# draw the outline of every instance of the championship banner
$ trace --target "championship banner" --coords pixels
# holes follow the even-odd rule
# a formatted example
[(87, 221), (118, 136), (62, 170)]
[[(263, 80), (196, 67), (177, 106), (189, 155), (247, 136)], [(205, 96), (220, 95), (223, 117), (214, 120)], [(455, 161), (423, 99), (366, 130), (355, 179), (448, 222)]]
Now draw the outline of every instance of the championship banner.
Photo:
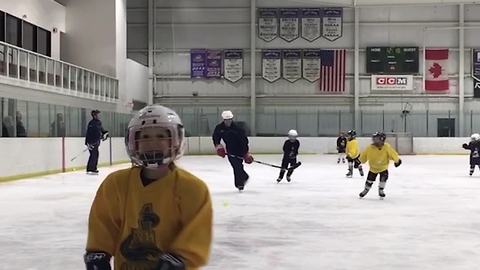
[(262, 77), (266, 80), (270, 82), (273, 82), (281, 78), (281, 50), (264, 50), (262, 53)]
[(343, 8), (323, 8), (322, 25), (322, 37), (330, 41), (334, 41), (343, 36)]
[(205, 49), (191, 49), (190, 53), (191, 55), (191, 78), (203, 78), (205, 77), (206, 67), (206, 57), (207, 57)]
[(317, 39), (321, 36), (321, 9), (317, 8), (302, 8), (301, 29), (301, 34), (302, 38), (306, 40), (311, 42)]
[(289, 8), (285, 9), (280, 9), (280, 37), (285, 40), (285, 41), (290, 42), (298, 38), (299, 36), (299, 9), (293, 8)]
[(207, 50), (207, 61), (206, 74), (206, 78), (212, 78), (217, 79), (221, 78), (221, 74), (222, 66), (221, 68), (222, 60), (222, 51), (220, 50)]
[(277, 37), (278, 33), (278, 13), (277, 9), (265, 8), (263, 9), (258, 9), (258, 34), (259, 38), (267, 42), (269, 42), (273, 40)]
[(304, 50), (303, 53), (303, 58), (302, 63), (303, 61), (302, 70), (303, 78), (312, 83), (320, 79), (320, 71), (321, 63), (320, 54), (320, 50)]
[(371, 75), (371, 86), (372, 90), (413, 90), (413, 75)]
[(283, 50), (282, 52), (283, 60), (283, 64), (282, 68), (283, 78), (288, 81), (290, 82), (294, 82), (298, 80), (302, 77), (302, 69), (301, 50)]
[(480, 49), (473, 49), (472, 52), (473, 59), (472, 60), (472, 72), (474, 93), (474, 97), (480, 97)]
[(229, 81), (232, 82), (236, 82), (240, 80), (243, 76), (243, 52), (240, 48), (236, 50), (225, 50), (224, 53), (224, 78)]

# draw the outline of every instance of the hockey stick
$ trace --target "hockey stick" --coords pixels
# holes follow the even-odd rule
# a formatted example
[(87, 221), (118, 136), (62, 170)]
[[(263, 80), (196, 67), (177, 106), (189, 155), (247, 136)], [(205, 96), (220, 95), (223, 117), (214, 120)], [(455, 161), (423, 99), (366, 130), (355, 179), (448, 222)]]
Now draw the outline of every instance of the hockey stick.
[[(256, 160), (253, 160), (253, 162), (260, 164), (265, 165), (276, 168), (282, 169), (282, 167), (277, 165), (271, 164), (269, 163)], [(302, 163), (300, 162), (298, 162), (293, 165), (285, 169), (287, 170), (291, 170), (298, 168)], [(228, 154), (228, 156), (238, 158), (243, 160), (243, 157), (238, 156), (234, 155)]]
[(88, 150), (88, 148), (85, 148), (82, 152), (75, 156), (70, 160), (71, 162), (78, 158), (80, 156)]

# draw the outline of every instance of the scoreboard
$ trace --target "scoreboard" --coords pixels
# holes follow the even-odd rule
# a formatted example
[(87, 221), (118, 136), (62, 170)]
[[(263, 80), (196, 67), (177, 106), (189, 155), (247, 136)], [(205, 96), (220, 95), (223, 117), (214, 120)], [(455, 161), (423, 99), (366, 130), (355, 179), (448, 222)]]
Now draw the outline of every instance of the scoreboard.
[(367, 47), (367, 73), (372, 74), (419, 74), (419, 53), (418, 47)]

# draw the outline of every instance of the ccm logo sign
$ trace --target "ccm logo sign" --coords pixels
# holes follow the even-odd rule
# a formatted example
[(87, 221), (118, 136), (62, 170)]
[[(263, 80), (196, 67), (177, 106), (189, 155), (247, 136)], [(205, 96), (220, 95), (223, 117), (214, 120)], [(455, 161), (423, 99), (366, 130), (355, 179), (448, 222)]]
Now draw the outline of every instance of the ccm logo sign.
[(406, 77), (377, 77), (376, 80), (377, 85), (407, 85), (408, 83), (408, 78)]
[(371, 80), (372, 90), (413, 90), (413, 75), (372, 75)]

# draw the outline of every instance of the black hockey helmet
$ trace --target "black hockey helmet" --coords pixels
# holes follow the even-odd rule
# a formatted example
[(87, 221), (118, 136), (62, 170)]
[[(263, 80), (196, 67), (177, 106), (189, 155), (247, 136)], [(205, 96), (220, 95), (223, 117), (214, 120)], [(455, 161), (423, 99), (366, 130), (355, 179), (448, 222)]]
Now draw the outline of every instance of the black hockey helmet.
[(357, 135), (356, 131), (353, 129), (351, 131), (350, 129), (347, 133), (347, 136), (353, 138), (355, 138)]
[(385, 133), (381, 132), (375, 132), (372, 136), (372, 140), (374, 144), (383, 144), (385, 142), (386, 138), (386, 137)]

